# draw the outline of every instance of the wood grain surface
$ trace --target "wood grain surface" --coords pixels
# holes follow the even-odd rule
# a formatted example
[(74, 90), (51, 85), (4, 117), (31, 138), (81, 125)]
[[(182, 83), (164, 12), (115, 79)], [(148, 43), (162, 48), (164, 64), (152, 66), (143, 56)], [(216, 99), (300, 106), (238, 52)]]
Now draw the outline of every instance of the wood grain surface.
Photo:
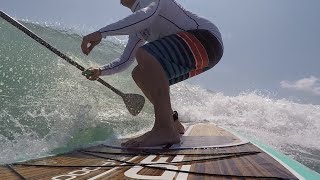
[[(188, 179), (188, 180), (201, 179), (297, 179), (294, 175), (274, 159), (249, 142), (241, 145), (221, 148), (197, 148), (180, 150), (170, 149), (151, 150), (145, 149), (121, 149), (111, 148), (104, 145), (100, 145), (63, 154), (9, 165), (4, 165), (0, 166), (0, 179), (51, 179), (55, 180), (88, 179), (92, 180), (97, 179), (162, 179), (166, 180), (175, 179)], [(241, 140), (225, 130), (211, 124), (198, 124), (193, 126), (189, 132), (188, 136), (209, 137), (227, 137), (236, 142)]]

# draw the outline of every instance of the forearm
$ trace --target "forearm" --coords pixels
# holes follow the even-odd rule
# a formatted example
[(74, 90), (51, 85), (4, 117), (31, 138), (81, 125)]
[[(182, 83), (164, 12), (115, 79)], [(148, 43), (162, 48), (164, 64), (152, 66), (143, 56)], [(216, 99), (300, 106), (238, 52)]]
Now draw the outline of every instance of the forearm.
[(135, 57), (136, 52), (140, 46), (142, 46), (145, 42), (145, 41), (140, 39), (135, 36), (137, 35), (135, 35), (129, 36), (129, 38), (128, 43), (122, 55), (121, 56), (110, 63), (100, 67), (102, 76), (115, 74), (123, 71), (129, 67), (133, 62)]

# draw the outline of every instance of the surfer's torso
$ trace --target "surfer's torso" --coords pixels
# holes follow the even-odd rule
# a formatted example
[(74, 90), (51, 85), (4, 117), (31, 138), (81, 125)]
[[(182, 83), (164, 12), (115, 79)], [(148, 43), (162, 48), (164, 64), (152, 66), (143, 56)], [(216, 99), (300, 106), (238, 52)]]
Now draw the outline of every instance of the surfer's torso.
[(134, 58), (136, 50), (147, 41), (150, 42), (172, 34), (174, 34), (183, 31), (198, 29), (202, 29), (209, 30), (219, 41), (223, 45), (221, 35), (217, 27), (207, 19), (198, 16), (180, 6), (178, 3), (173, 0), (136, 0), (136, 1), (131, 8), (133, 14), (115, 23), (109, 25), (99, 30), (103, 37), (118, 35), (129, 35), (129, 40), (124, 52), (120, 58), (113, 62), (102, 67), (102, 75), (108, 75), (116, 73), (125, 69), (130, 65)]

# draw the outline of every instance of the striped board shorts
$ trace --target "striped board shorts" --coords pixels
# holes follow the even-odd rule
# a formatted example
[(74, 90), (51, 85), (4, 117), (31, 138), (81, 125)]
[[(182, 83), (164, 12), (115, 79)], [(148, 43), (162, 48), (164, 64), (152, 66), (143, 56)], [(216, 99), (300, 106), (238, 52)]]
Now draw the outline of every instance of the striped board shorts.
[(222, 45), (219, 41), (211, 32), (207, 30), (198, 29), (194, 30), (185, 31), (170, 35), (154, 41), (145, 44), (142, 48), (155, 57), (160, 63), (167, 75), (170, 85), (180, 82), (189, 78), (197, 75), (208, 70), (217, 64), (220, 60), (223, 54), (223, 49)]

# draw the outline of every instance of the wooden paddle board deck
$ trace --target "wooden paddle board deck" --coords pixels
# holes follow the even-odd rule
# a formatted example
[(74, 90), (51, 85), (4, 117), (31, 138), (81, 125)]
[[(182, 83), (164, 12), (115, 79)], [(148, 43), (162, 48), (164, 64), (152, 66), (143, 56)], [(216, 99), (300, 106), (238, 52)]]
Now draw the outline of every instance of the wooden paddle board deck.
[(97, 179), (162, 179), (166, 180), (175, 179), (185, 180), (204, 179), (299, 179), (280, 163), (269, 155), (251, 143), (236, 136), (227, 131), (212, 124), (204, 123), (190, 126), (185, 134), (182, 138), (182, 143), (178, 145), (174, 145), (170, 147), (158, 147), (134, 149), (125, 149), (118, 146), (122, 141), (117, 141), (75, 151), (69, 153), (8, 165), (4, 165), (0, 167), (0, 175), (1, 179), (48, 179), (57, 180), (88, 179), (92, 180)]

